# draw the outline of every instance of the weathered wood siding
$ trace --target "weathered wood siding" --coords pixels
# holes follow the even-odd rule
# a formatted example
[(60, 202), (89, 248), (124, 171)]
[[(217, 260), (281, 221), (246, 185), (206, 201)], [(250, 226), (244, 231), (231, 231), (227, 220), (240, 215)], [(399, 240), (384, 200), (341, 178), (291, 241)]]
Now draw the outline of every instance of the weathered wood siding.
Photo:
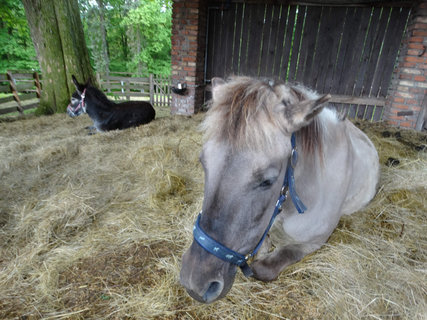
[[(299, 82), (321, 93), (331, 93), (338, 108), (342, 109), (351, 117), (379, 120), (382, 115), (382, 110), (402, 38), (410, 11), (409, 7), (362, 7), (322, 6), (251, 3), (234, 2), (220, 6), (212, 4), (208, 10), (207, 46), (205, 78), (207, 82), (214, 76), (246, 75), (258, 77), (277, 77), (290, 82)], [(353, 100), (349, 97), (358, 97), (358, 104), (350, 104)], [(375, 105), (362, 104), (365, 100), (369, 103), (375, 102)]]

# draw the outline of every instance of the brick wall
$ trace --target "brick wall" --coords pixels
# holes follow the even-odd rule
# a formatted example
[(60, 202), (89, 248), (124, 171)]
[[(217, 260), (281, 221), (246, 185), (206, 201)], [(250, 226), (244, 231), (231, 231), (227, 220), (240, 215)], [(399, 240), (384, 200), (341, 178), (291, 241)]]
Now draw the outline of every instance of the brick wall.
[[(397, 67), (394, 72), (392, 83), (387, 101), (384, 118), (390, 124), (406, 128), (416, 128), (418, 118), (425, 105), (425, 99), (427, 91), (427, 54), (426, 50), (427, 46), (427, 1), (421, 1), (413, 10), (409, 20), (406, 34), (403, 40)], [(419, 120), (417, 129), (422, 129)]]
[(172, 20), (173, 24), (172, 31), (172, 85), (175, 86), (179, 83), (186, 83), (187, 87), (187, 91), (182, 95), (173, 93), (171, 109), (172, 114), (177, 114), (190, 115), (199, 111), (203, 104), (204, 84), (204, 64), (205, 50), (206, 18), (206, 1), (200, 0), (175, 0), (173, 3), (173, 11)]

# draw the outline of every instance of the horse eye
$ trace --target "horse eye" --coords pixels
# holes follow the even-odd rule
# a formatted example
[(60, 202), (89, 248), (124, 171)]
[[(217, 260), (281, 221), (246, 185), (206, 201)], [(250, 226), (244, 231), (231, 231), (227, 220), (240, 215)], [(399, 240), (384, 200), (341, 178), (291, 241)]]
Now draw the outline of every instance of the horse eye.
[(260, 188), (262, 188), (266, 189), (270, 187), (271, 187), (274, 182), (272, 179), (268, 179), (266, 180), (265, 180), (261, 183), (259, 185)]

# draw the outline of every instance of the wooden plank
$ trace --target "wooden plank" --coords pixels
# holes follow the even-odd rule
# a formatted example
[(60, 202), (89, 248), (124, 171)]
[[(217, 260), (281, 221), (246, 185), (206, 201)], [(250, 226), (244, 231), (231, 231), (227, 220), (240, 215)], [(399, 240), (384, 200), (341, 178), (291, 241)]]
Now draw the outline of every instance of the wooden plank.
[(34, 84), (32, 80), (30, 83), (16, 83), (16, 89), (18, 92), (29, 91), (35, 91), (36, 89), (35, 85)]
[(9, 85), (0, 85), (0, 92), (3, 93), (10, 93), (10, 89)]
[(330, 37), (328, 29), (328, 22), (330, 14), (330, 7), (322, 7), (322, 12), (320, 20), (318, 34), (319, 34), (314, 57), (313, 62), (314, 67), (313, 70), (312, 75), (313, 89), (320, 90), (316, 88), (322, 87), (322, 74), (326, 71), (325, 64), (328, 58), (329, 52), (329, 45), (335, 40)]
[(144, 90), (149, 91), (149, 84), (148, 84), (144, 86), (127, 84), (127, 82), (124, 82), (122, 86), (122, 84), (111, 84), (103, 86), (102, 85), (103, 90), (113, 91), (116, 90), (126, 90), (139, 91)]
[(378, 98), (365, 96), (355, 97), (357, 96), (341, 95), (332, 94), (331, 97), (330, 102), (333, 103), (355, 104), (375, 105), (378, 106), (385, 106), (385, 98)]
[(359, 96), (360, 95), (367, 95), (369, 92), (369, 90), (365, 90), (364, 85), (364, 78), (366, 77), (366, 73), (369, 71), (368, 69), (369, 62), (374, 45), (375, 37), (377, 33), (380, 22), (380, 16), (382, 9), (380, 8), (373, 8), (371, 16), (371, 20), (367, 31), (363, 49), (362, 54), (359, 60), (359, 65), (358, 70), (356, 74), (355, 84), (354, 86), (353, 95)]
[(342, 76), (340, 80), (340, 86), (337, 92), (341, 94), (352, 95), (355, 81), (355, 76), (357, 73), (359, 65), (359, 61), (363, 51), (364, 45), (364, 41), (369, 24), (371, 12), (371, 8), (356, 8), (355, 16), (355, 20), (356, 24), (349, 31), (351, 32), (347, 36), (353, 39), (351, 48), (352, 54), (346, 56), (347, 59), (344, 62), (344, 66), (342, 70)]
[(13, 76), (13, 78), (17, 80), (28, 79), (32, 81), (33, 79), (33, 75), (32, 73), (28, 73), (16, 72), (10, 71), (10, 72)]
[(229, 8), (223, 11), (222, 28), (222, 37), (224, 45), (222, 54), (224, 58), (222, 65), (223, 69), (223, 77), (228, 77), (232, 73), (233, 59), (233, 43), (235, 31), (235, 23), (236, 5), (232, 3)]
[(233, 60), (232, 73), (235, 74), (239, 74), (239, 71), (241, 55), (242, 45), (241, 47), (242, 24), (244, 9), (244, 4), (236, 4), (236, 9), (235, 30), (234, 38), (233, 55)]
[(375, 106), (374, 111), (374, 113), (371, 121), (373, 122), (377, 122), (382, 120), (382, 118), (383, 112), (385, 107), (381, 106)]
[(251, 76), (258, 76), (259, 67), (260, 59), (260, 49), (262, 45), (262, 41), (263, 37), (265, 24), (264, 25), (265, 4), (255, 4), (249, 7), (252, 12), (252, 18), (250, 26), (248, 26), (250, 33), (248, 48), (247, 58), (246, 75)]
[(212, 77), (224, 77), (223, 68), (222, 68), (224, 60), (224, 54), (223, 49), (224, 45), (222, 37), (224, 31), (223, 20), (223, 10), (217, 10), (215, 20), (216, 26), (214, 38), (215, 39), (214, 46), (213, 64)]
[(376, 95), (379, 89), (372, 86), (374, 77), (378, 63), (383, 59), (382, 51), (383, 43), (385, 39), (388, 23), (391, 13), (391, 8), (382, 8), (381, 15), (373, 42), (372, 49), (369, 56), (369, 61), (366, 66), (365, 72), (365, 76), (363, 81), (364, 95)]
[(14, 98), (12, 94), (11, 96), (0, 98), (0, 104), (12, 101), (14, 101)]
[[(15, 112), (19, 112), (21, 113), (18, 106), (14, 106), (12, 107), (11, 107), (0, 109), (0, 115), (2, 115)], [(23, 112), (25, 110), (37, 108), (39, 106), (39, 102), (35, 102), (37, 103), (27, 104), (29, 105), (23, 105), (21, 108)]]
[(325, 19), (323, 25), (320, 26), (318, 42), (319, 42), (319, 54), (321, 61), (320, 67), (318, 68), (320, 71), (317, 78), (315, 89), (321, 92), (331, 92), (332, 81), (339, 52), (339, 47), (341, 36), (343, 29), (344, 19), (338, 18), (336, 17), (345, 17), (346, 13), (346, 8), (340, 8), (330, 7), (325, 12)]
[(322, 7), (307, 7), (307, 10), (303, 35), (303, 41), (301, 45), (301, 49), (299, 62), (298, 73), (297, 71), (296, 81), (300, 82), (309, 87), (314, 88), (315, 82), (314, 84), (312, 80), (313, 63), (313, 58), (315, 55), (316, 42), (318, 37), (318, 31), (319, 25), (322, 9)]
[[(288, 16), (288, 12), (290, 9), (288, 5), (281, 5), (280, 10), (280, 14), (278, 24), (277, 37), (273, 67), (273, 74), (281, 79), (282, 71), (282, 65), (283, 57), (286, 53), (289, 54), (288, 46), (286, 48), (286, 37), (289, 32), (290, 26), (287, 22), (289, 17)], [(284, 75), (286, 76), (286, 71)]]
[(215, 50), (215, 48), (214, 43), (215, 45), (214, 37), (216, 33), (216, 25), (215, 20), (216, 18), (216, 14), (218, 10), (213, 8), (208, 8), (208, 26), (207, 33), (206, 64), (205, 79), (209, 79), (210, 80), (213, 76), (213, 58)]
[(399, 48), (404, 34), (406, 22), (410, 11), (408, 8), (392, 8), (392, 11), (384, 42), (381, 58), (374, 73), (374, 78), (372, 81), (373, 92), (378, 92), (378, 96), (385, 97), (387, 93), (391, 79)]
[(17, 102), (18, 106), (18, 110), (21, 114), (23, 111), (22, 106), (19, 97), (14, 80), (12, 74), (9, 72), (7, 72), (7, 76), (9, 81), (9, 86), (10, 84), (11, 91), (14, 97), (14, 100)]
[(20, 93), (19, 95), (20, 101), (24, 101), (32, 99), (38, 98), (36, 93), (34, 92), (32, 93), (26, 93), (24, 94)]
[(341, 43), (340, 50), (336, 64), (336, 70), (333, 77), (332, 82), (331, 89), (331, 93), (339, 94), (343, 94), (344, 91), (341, 92), (342, 86), (341, 87), (343, 73), (343, 69), (349, 66), (344, 64), (350, 61), (354, 50), (353, 45), (354, 38), (352, 36), (352, 31), (357, 28), (360, 22), (360, 18), (359, 15), (356, 15), (356, 10), (353, 8), (347, 8), (345, 17), (344, 18), (344, 26), (343, 33), (341, 39)]
[(273, 41), (274, 36), (272, 33), (272, 23), (274, 11), (274, 6), (271, 4), (267, 4), (265, 8), (264, 29), (262, 41), (262, 45), (260, 49), (261, 50), (260, 57), (260, 62), (258, 70), (258, 76), (266, 77), (267, 73), (266, 69), (268, 60), (270, 59), (274, 59), (274, 52), (270, 51), (270, 47)]
[(280, 20), (281, 6), (279, 5), (272, 5), (272, 15), (270, 27), (270, 38), (268, 46), (266, 53), (266, 57), (264, 61), (265, 67), (264, 74), (268, 77), (275, 77), (274, 70), (274, 65), (276, 57), (277, 52), (275, 49), (278, 41), (279, 27)]
[(149, 83), (149, 78), (147, 77), (132, 77), (114, 76), (106, 76), (101, 78), (104, 81), (128, 81), (128, 80), (132, 82), (144, 82)]
[(298, 6), (298, 10), (297, 19), (295, 23), (294, 33), (293, 37), (292, 50), (290, 58), (290, 62), (288, 70), (289, 70), (286, 80), (289, 81), (295, 81), (298, 63), (298, 55), (300, 47), (300, 43), (301, 39), (304, 20), (306, 10), (307, 6)]
[(150, 93), (132, 92), (113, 92), (111, 93), (115, 96), (126, 97), (150, 97)]

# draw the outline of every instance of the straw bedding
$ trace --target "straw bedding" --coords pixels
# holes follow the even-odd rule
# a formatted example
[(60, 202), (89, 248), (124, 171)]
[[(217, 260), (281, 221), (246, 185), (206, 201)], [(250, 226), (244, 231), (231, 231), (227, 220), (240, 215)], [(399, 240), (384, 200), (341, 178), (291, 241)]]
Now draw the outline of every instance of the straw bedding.
[(245, 278), (239, 273), (231, 291), (226, 298), (211, 305), (202, 305), (192, 300), (179, 284), (180, 257), (191, 242), (192, 224), (203, 200), (203, 173), (198, 161), (202, 135), (197, 128), (205, 114), (188, 117), (170, 117), (167, 110), (157, 109), (158, 117), (153, 123), (137, 128), (88, 136), (84, 127), (91, 124), (86, 115), (73, 120), (62, 114), (52, 116), (0, 122), (0, 319), (316, 319), (427, 319), (427, 288), (426, 259), (427, 251), (426, 204), (427, 174), (426, 135), (409, 131), (398, 131), (380, 124), (357, 123), (371, 138), (379, 151), (382, 168), (380, 191), (372, 203), (364, 210), (342, 219), (326, 246), (284, 271), (276, 282), (264, 283)]

